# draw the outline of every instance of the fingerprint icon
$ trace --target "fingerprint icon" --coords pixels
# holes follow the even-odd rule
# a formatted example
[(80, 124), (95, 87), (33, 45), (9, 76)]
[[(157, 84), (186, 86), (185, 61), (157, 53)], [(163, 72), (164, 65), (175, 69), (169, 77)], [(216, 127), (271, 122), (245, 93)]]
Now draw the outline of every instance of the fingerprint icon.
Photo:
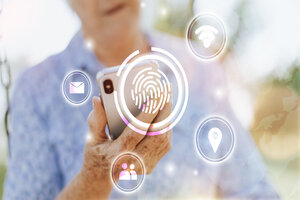
[(155, 113), (159, 110), (162, 110), (166, 103), (170, 102), (170, 98), (171, 90), (170, 83), (166, 75), (160, 70), (156, 68), (148, 67), (138, 72), (134, 78), (132, 83), (133, 87), (131, 91), (132, 100), (134, 101), (139, 110), (145, 113)]

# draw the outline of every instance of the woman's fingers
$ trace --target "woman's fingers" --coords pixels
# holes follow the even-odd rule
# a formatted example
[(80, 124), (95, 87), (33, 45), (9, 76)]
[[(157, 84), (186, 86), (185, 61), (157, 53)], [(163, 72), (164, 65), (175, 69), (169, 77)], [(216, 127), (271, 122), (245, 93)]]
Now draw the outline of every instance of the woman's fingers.
[[(167, 119), (170, 115), (172, 110), (172, 101), (168, 102), (170, 103), (166, 103), (162, 110), (160, 111), (154, 120), (153, 123), (157, 123)], [(164, 122), (164, 125), (163, 126), (158, 129), (161, 130), (162, 130), (166, 128), (171, 124), (171, 119), (170, 121)], [(153, 132), (158, 131), (157, 128), (151, 128), (147, 131), (149, 132)]]
[(136, 127), (140, 129), (140, 133), (134, 131), (128, 126), (126, 127), (122, 133), (113, 143), (120, 146), (123, 152), (124, 151), (130, 151), (134, 150), (136, 146), (145, 136), (151, 124), (159, 112), (158, 111), (155, 113), (147, 113), (141, 112), (137, 117), (137, 119), (149, 125), (145, 128), (140, 127)]
[(147, 136), (137, 145), (135, 150), (134, 151), (135, 153), (143, 158), (144, 163), (146, 167), (147, 174), (151, 173), (159, 161), (171, 148), (171, 135), (172, 133), (173, 132), (169, 131), (165, 133), (160, 135), (154, 136)]
[[(172, 131), (170, 130), (160, 135), (149, 135), (145, 136), (141, 142), (137, 145), (135, 150), (134, 151), (139, 155), (144, 158), (144, 161), (147, 167), (147, 173), (151, 173), (154, 168), (159, 160), (171, 149), (171, 147)], [(156, 123), (161, 121), (165, 119), (170, 115), (172, 108), (172, 102), (166, 104), (164, 108), (160, 111), (152, 123)], [(163, 128), (167, 128), (170, 124), (172, 122), (168, 122)]]
[(99, 97), (93, 97), (93, 109), (88, 118), (88, 122), (90, 130), (90, 133), (89, 133), (93, 140), (93, 141), (97, 143), (102, 141), (108, 139), (107, 135), (106, 134), (105, 129), (107, 122), (106, 115), (102, 104)]

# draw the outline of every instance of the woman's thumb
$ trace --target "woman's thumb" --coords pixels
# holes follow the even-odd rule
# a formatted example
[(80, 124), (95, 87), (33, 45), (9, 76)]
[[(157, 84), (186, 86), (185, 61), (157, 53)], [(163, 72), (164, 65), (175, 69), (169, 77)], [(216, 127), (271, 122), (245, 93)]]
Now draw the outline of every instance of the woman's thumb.
[(90, 114), (88, 118), (88, 122), (90, 130), (90, 133), (88, 134), (91, 134), (93, 140), (95, 140), (98, 142), (108, 138), (105, 132), (105, 128), (107, 123), (107, 121), (105, 113), (103, 106), (99, 97), (93, 97), (93, 109)]

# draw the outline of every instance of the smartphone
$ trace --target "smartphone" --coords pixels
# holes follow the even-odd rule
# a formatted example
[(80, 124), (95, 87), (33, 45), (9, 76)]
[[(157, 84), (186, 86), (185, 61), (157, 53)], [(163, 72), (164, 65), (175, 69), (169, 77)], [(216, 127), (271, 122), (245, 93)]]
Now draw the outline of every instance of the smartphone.
[[(106, 115), (108, 126), (109, 133), (110, 137), (114, 140), (119, 137), (127, 125), (125, 123), (121, 118), (118, 112), (114, 96), (114, 92), (119, 90), (119, 84), (120, 78), (117, 74), (119, 67), (113, 67), (104, 69), (97, 73), (97, 81), (99, 88), (100, 93), (100, 97), (102, 101)], [(126, 87), (124, 87), (124, 95), (125, 101), (129, 110), (134, 117), (138, 116), (142, 111), (142, 109), (138, 107), (136, 102), (133, 101), (133, 97), (132, 92), (136, 87), (132, 84), (127, 84), (128, 83), (133, 83), (136, 78), (137, 74), (145, 69), (150, 69), (156, 71), (158, 68), (158, 63), (153, 62), (133, 67), (128, 74), (126, 79)]]

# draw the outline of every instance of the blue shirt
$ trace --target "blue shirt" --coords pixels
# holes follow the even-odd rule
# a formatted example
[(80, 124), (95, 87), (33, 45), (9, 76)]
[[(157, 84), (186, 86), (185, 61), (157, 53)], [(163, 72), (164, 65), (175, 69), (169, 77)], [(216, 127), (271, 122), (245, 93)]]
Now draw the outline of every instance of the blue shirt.
[[(171, 198), (206, 198), (219, 195), (225, 198), (275, 199), (280, 198), (269, 182), (262, 160), (249, 133), (242, 127), (232, 112), (226, 98), (218, 99), (215, 95), (215, 88), (224, 88), (224, 73), (219, 65), (212, 63), (202, 63), (193, 57), (184, 40), (156, 33), (150, 33), (147, 40), (151, 46), (162, 48), (173, 54), (183, 65), (188, 76), (190, 92), (188, 106), (182, 118), (173, 130), (172, 148), (168, 154), (160, 161), (151, 175), (147, 175), (142, 187), (135, 193), (127, 195), (114, 190), (111, 197), (133, 199), (140, 198), (144, 199)], [(54, 199), (67, 184), (71, 181), (81, 168), (83, 160), (83, 151), (88, 130), (87, 117), (92, 108), (91, 98), (82, 106), (73, 106), (66, 102), (61, 91), (61, 84), (66, 74), (73, 70), (82, 70), (91, 77), (93, 89), (92, 95), (99, 96), (98, 86), (95, 79), (96, 73), (104, 67), (96, 58), (94, 54), (85, 48), (83, 37), (80, 31), (72, 40), (67, 48), (62, 53), (52, 56), (36, 66), (25, 71), (20, 77), (15, 85), (11, 105), (11, 116), (10, 155), (4, 191), (4, 199), (10, 200), (19, 199)], [(209, 115), (217, 115), (225, 117), (233, 124), (236, 137), (235, 149), (229, 159), (220, 164), (214, 165), (208, 163), (201, 159), (195, 148), (194, 141), (196, 130), (201, 120)]]

